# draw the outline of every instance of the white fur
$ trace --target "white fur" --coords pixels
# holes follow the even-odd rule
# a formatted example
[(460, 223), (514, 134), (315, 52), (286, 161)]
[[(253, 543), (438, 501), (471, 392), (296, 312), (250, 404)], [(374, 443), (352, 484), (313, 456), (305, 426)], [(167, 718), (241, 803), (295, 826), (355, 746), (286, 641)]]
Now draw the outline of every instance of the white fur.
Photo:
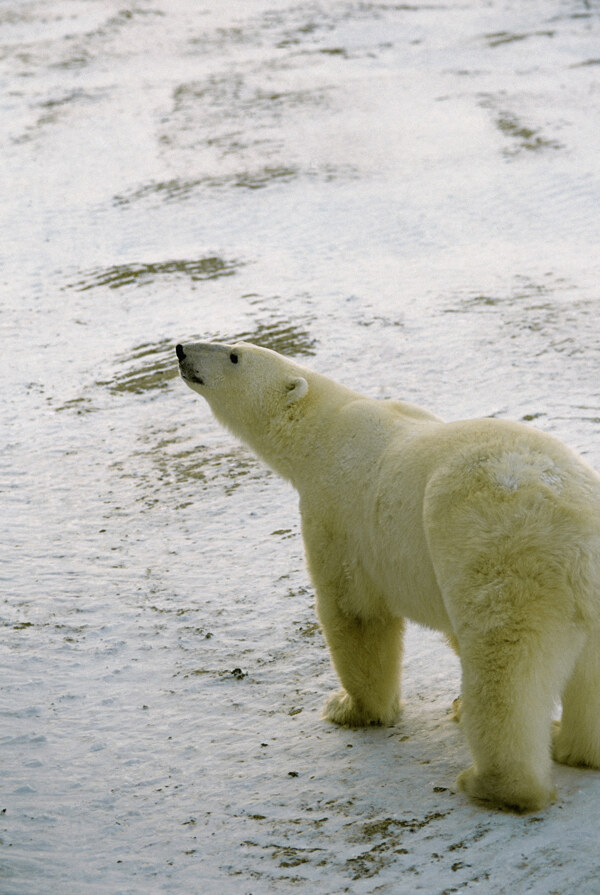
[(551, 715), (555, 699), (562, 696), (564, 718), (554, 731), (554, 757), (563, 763), (600, 768), (600, 476), (555, 438), (523, 425), (490, 419), (446, 423), (414, 405), (368, 399), (269, 350), (247, 344), (225, 345), (197, 343), (183, 346), (182, 376), (207, 400), (217, 418), (298, 489), (307, 561), (317, 593), (317, 610), (343, 689), (329, 697), (324, 714), (331, 721), (348, 726), (393, 723), (400, 706), (400, 667), (404, 618), (445, 632), (461, 659), (463, 675), (462, 718), (473, 757), (473, 766), (458, 776), (459, 787), (474, 797), (520, 810), (536, 810), (551, 801)]

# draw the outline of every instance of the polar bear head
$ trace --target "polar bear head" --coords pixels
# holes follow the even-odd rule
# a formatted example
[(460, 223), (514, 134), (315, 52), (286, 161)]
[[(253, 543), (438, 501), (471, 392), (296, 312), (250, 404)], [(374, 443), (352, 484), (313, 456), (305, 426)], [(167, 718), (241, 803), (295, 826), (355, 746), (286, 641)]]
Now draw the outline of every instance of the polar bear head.
[(270, 455), (275, 441), (281, 441), (287, 424), (302, 415), (302, 407), (309, 392), (310, 372), (274, 351), (244, 342), (232, 344), (198, 342), (175, 346), (181, 375), (190, 388), (204, 397), (218, 420), (273, 465), (273, 459)]

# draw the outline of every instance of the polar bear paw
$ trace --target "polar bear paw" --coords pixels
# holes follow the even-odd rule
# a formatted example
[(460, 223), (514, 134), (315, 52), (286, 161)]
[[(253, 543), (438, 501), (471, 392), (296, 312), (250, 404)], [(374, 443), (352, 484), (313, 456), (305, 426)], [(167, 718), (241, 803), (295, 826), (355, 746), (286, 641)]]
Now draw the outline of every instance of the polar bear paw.
[(475, 799), (489, 802), (497, 806), (509, 809), (520, 813), (539, 810), (545, 807), (555, 799), (556, 793), (554, 789), (543, 785), (533, 779), (525, 779), (524, 775), (508, 775), (504, 776), (497, 773), (479, 774), (473, 765), (459, 775), (456, 782), (457, 788)]
[(449, 711), (450, 719), (456, 723), (460, 723), (462, 715), (462, 697), (460, 696), (453, 700), (451, 707)]
[(586, 767), (600, 769), (600, 743), (592, 742), (592, 738), (588, 737), (585, 746), (573, 741), (573, 737), (568, 737), (560, 721), (554, 721), (552, 727), (552, 757), (556, 762), (575, 767)]
[(325, 705), (322, 718), (344, 727), (358, 727), (374, 725), (389, 726), (393, 724), (400, 712), (400, 700), (396, 697), (388, 708), (381, 710), (367, 707), (357, 702), (343, 688), (329, 696)]

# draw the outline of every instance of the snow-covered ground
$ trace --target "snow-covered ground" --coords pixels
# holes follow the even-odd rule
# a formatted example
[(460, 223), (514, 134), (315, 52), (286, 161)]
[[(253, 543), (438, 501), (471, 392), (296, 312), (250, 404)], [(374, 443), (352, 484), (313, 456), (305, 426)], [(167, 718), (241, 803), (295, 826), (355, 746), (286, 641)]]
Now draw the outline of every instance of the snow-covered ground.
[(2, 375), (0, 674), (0, 892), (4, 895), (222, 895), (455, 892), (599, 895), (600, 773), (555, 766), (558, 801), (547, 811), (527, 817), (490, 811), (453, 792), (454, 778), (470, 761), (461, 730), (447, 714), (460, 689), (459, 664), (437, 634), (410, 627), (404, 666), (404, 715), (392, 729), (341, 730), (320, 721), (320, 706), (336, 683), (313, 609), (313, 594), (304, 563), (295, 494), (224, 433), (176, 375), (173, 347), (177, 340), (244, 337), (286, 352), (369, 395), (405, 397), (449, 418), (490, 414), (528, 421), (560, 436), (600, 468), (600, 9), (583, 0), (448, 0), (437, 3), (266, 0), (214, 3), (177, 0), (6, 0), (0, 6), (0, 125), (3, 149), (0, 212)]

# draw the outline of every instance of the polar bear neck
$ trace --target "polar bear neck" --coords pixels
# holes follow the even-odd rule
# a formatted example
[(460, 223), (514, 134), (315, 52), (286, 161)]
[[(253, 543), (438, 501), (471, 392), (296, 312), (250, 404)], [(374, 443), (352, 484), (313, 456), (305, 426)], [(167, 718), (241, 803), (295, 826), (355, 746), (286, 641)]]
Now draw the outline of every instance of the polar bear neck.
[[(238, 430), (236, 434), (275, 472), (290, 482), (300, 493), (319, 488), (324, 494), (339, 487), (338, 476), (344, 476), (350, 466), (359, 474), (358, 467), (365, 465), (365, 474), (371, 462), (373, 451), (381, 450), (382, 442), (390, 438), (390, 429), (396, 425), (385, 408), (385, 403), (366, 397), (318, 374), (310, 373), (308, 377), (308, 393), (300, 401), (286, 408), (283, 414), (274, 414), (263, 421), (263, 425), (249, 433)], [(335, 463), (323, 462), (326, 457), (336, 457)]]
[(235, 434), (245, 443), (273, 470), (300, 490), (305, 479), (314, 479), (323, 461), (317, 462), (317, 457), (334, 450), (337, 436), (335, 422), (344, 408), (354, 402), (365, 400), (361, 395), (312, 371), (303, 371), (308, 381), (308, 393), (299, 400), (265, 416), (258, 426), (240, 428), (231, 426)]

